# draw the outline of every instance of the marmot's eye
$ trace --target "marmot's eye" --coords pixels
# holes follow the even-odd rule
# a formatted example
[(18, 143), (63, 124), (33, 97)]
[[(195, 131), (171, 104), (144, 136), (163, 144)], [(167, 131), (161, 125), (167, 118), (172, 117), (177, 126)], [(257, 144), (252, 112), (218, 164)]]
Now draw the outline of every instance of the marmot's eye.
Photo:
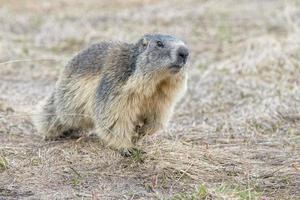
[(161, 41), (157, 41), (157, 46), (163, 48), (164, 46), (164, 45)]

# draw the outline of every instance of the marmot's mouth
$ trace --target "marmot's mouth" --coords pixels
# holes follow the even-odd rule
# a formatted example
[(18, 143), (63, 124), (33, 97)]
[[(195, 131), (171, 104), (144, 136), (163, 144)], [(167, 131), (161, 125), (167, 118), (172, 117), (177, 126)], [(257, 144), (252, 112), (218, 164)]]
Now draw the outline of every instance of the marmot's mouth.
[(170, 68), (171, 72), (174, 73), (178, 73), (181, 69), (183, 66), (181, 65), (172, 65)]

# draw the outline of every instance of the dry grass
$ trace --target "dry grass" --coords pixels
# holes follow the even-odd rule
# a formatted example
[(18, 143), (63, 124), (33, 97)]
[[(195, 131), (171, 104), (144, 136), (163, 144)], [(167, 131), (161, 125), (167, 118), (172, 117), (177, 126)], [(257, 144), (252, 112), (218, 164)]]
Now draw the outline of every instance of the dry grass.
[[(215, 0), (159, 1), (80, 1), (70, 0), (37, 1), (29, 0), (25, 2), (0, 0), (0, 166), (0, 199), (203, 199), (300, 199), (300, 90), (299, 86), (300, 68), (300, 2), (291, 0), (240, 1), (234, 0), (219, 1)], [(159, 32), (173, 34), (185, 39), (191, 48), (189, 89), (183, 100), (178, 106), (168, 129), (144, 140), (140, 145), (147, 153), (134, 155), (131, 159), (124, 158), (100, 145), (96, 139), (90, 138), (74, 141), (45, 142), (35, 131), (29, 118), (37, 102), (46, 96), (52, 90), (59, 71), (75, 52), (91, 43), (103, 40), (117, 40), (134, 41), (143, 34), (149, 32)]]

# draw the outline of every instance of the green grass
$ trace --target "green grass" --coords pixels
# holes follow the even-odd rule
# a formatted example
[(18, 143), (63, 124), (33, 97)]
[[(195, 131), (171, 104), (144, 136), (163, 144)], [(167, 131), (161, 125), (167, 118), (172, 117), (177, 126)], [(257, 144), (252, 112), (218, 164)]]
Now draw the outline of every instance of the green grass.
[(217, 194), (218, 192), (221, 196), (223, 196), (221, 195), (230, 196), (236, 199), (245, 200), (255, 200), (260, 198), (261, 197), (261, 193), (257, 191), (256, 191), (252, 188), (246, 188), (242, 186), (236, 185), (238, 186), (228, 185), (221, 185), (217, 190)]
[(193, 191), (187, 192), (183, 192), (175, 194), (170, 200), (203, 200), (211, 198), (210, 197), (210, 193), (209, 195), (207, 187), (203, 184), (198, 187), (198, 188)]
[(8, 169), (8, 162), (4, 156), (0, 156), (0, 172), (4, 171), (4, 170)]

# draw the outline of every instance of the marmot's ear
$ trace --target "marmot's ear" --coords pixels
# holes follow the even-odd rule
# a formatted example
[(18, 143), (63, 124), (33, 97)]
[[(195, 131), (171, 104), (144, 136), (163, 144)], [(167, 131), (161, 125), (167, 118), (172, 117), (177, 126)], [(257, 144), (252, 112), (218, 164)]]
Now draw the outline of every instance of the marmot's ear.
[(140, 39), (138, 43), (140, 44), (138, 45), (140, 50), (140, 51), (144, 51), (148, 46), (149, 42), (149, 39), (148, 39), (144, 37)]
[(141, 40), (142, 44), (142, 46), (145, 48), (147, 48), (149, 41), (148, 39), (144, 38), (142, 38), (142, 42)]

